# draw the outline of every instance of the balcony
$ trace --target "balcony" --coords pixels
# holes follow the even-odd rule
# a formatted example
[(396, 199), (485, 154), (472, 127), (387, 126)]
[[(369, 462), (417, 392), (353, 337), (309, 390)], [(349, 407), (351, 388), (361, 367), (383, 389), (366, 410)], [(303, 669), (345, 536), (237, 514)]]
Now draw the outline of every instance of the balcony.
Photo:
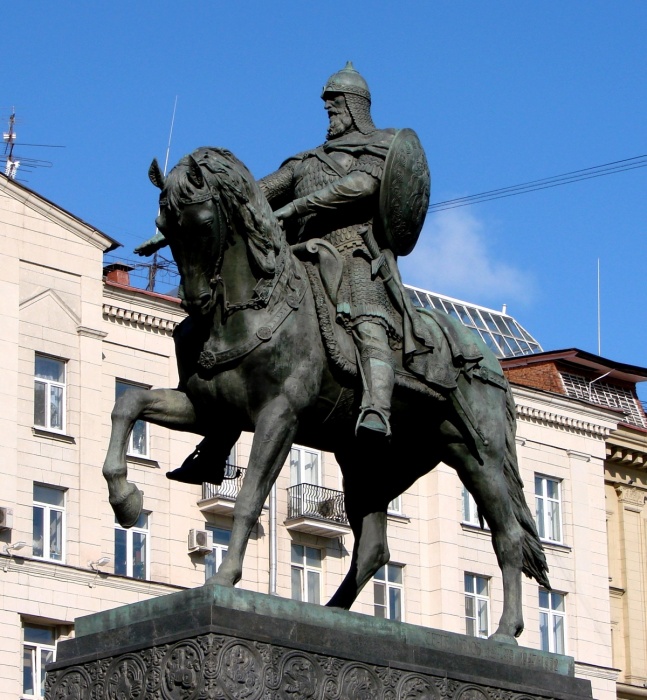
[(198, 502), (198, 506), (203, 513), (227, 514), (232, 514), (237, 496), (241, 487), (246, 469), (228, 464), (225, 469), (225, 480), (219, 485), (208, 483), (202, 483), (202, 499)]
[(288, 514), (285, 524), (287, 529), (330, 538), (335, 538), (351, 533), (344, 507), (343, 492), (305, 483), (288, 488)]

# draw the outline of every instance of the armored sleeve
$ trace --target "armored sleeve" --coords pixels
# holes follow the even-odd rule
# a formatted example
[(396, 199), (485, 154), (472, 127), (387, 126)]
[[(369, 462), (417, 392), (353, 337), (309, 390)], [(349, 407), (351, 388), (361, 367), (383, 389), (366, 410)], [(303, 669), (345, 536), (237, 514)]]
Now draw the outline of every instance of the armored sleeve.
[(383, 175), (385, 160), (376, 155), (368, 154), (362, 154), (357, 160), (350, 169), (350, 172), (363, 172), (368, 174), (381, 181)]
[(372, 195), (379, 189), (379, 180), (373, 175), (361, 170), (354, 170), (338, 180), (307, 196), (296, 200), (293, 203), (296, 214), (301, 215), (319, 210), (333, 210), (344, 204)]
[(289, 192), (292, 186), (295, 165), (297, 161), (291, 160), (283, 165), (280, 169), (262, 178), (258, 183), (261, 189), (270, 203), (285, 194)]

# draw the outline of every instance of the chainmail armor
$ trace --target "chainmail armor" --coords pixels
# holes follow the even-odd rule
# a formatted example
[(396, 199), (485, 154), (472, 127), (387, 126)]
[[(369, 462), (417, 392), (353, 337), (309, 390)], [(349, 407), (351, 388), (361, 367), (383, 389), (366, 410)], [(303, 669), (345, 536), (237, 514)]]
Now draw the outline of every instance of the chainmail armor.
[(364, 134), (370, 133), (376, 130), (370, 112), (370, 100), (355, 94), (345, 93), (344, 95), (347, 106), (353, 119), (355, 125), (360, 132)]

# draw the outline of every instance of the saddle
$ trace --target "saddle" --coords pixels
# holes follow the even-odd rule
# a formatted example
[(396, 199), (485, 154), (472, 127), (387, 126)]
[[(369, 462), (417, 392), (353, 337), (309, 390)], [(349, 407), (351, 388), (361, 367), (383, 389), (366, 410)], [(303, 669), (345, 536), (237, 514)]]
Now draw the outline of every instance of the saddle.
[[(424, 336), (424, 342), (413, 334), (414, 351), (406, 354), (401, 350), (393, 350), (396, 387), (439, 400), (449, 399), (474, 437), (486, 445), (488, 440), (481, 434), (459, 389), (459, 378), (462, 374), (470, 381), (475, 378), (506, 391), (508, 385), (498, 361), (480, 345), (472, 331), (442, 311), (413, 307), (404, 290), (401, 298), (395, 302), (404, 308), (404, 314), (410, 315), (410, 325), (414, 326), (418, 336)], [(324, 346), (332, 366), (337, 370), (352, 377), (357, 377), (358, 369), (354, 342), (349, 332), (336, 321), (337, 294), (340, 286), (343, 261), (334, 246), (320, 238), (292, 246), (293, 254), (303, 262), (312, 291)], [(403, 287), (396, 269), (395, 273), (401, 290)]]

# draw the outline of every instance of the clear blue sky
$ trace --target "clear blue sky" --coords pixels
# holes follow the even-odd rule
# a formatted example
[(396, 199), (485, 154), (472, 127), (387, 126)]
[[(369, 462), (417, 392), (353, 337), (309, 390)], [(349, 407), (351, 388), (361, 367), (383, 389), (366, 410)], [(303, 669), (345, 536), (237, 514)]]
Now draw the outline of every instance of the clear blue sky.
[[(258, 178), (275, 169), (284, 158), (323, 141), (327, 122), (319, 96), (325, 79), (350, 59), (366, 78), (373, 92), (373, 115), (378, 126), (414, 127), (425, 146), (432, 171), (432, 203), (647, 153), (647, 2), (640, 0), (453, 1), (289, 2), (67, 2), (12, 2), (5, 13), (0, 110), (3, 122), (14, 105), (18, 116), (18, 143), (63, 144), (66, 149), (16, 149), (24, 155), (52, 160), (55, 167), (22, 174), (30, 187), (122, 242), (125, 254), (153, 233), (158, 197), (146, 174), (152, 157), (164, 160), (175, 96), (178, 100), (170, 164), (200, 145), (223, 145), (233, 150)], [(509, 311), (547, 349), (576, 347), (597, 353), (597, 258), (601, 260), (602, 355), (618, 361), (647, 366), (647, 167), (561, 187), (429, 215), (419, 246), (401, 265), (406, 282), (494, 308), (506, 303)]]

